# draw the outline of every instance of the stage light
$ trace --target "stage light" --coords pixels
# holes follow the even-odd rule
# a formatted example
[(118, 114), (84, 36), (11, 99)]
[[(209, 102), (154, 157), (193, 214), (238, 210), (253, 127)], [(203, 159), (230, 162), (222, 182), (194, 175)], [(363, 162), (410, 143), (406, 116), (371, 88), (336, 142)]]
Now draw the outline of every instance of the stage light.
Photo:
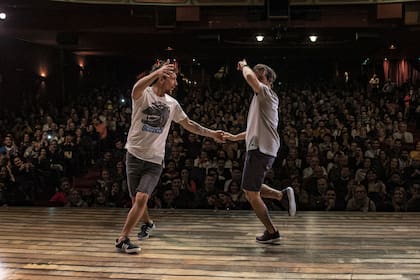
[(5, 20), (7, 16), (6, 13), (2, 12), (0, 12), (0, 20)]
[(312, 43), (315, 43), (317, 41), (318, 37), (317, 35), (311, 35), (310, 34), (309, 39)]
[(262, 42), (264, 39), (264, 35), (258, 35), (257, 34), (256, 39), (258, 42)]

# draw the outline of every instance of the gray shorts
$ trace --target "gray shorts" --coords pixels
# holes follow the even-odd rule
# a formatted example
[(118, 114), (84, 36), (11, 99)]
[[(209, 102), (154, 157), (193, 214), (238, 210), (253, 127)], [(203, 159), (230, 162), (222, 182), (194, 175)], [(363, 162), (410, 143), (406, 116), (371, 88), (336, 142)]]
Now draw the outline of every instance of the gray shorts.
[(274, 163), (275, 157), (262, 153), (258, 150), (252, 150), (246, 152), (244, 167), (242, 177), (242, 181), (241, 186), (244, 190), (257, 192), (261, 190), (261, 185), (263, 184), (266, 173), (271, 168), (273, 163)]
[(131, 197), (135, 197), (137, 192), (147, 193), (150, 196), (154, 190), (159, 181), (161, 173), (163, 168), (162, 165), (142, 160), (137, 158), (131, 154), (127, 152), (126, 160), (127, 180), (128, 187), (129, 193)]

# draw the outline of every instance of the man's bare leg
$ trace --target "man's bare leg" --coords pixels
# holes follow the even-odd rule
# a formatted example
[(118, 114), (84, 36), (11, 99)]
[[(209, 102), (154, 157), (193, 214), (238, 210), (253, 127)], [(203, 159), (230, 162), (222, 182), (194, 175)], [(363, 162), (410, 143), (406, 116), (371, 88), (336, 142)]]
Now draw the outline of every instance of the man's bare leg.
[(247, 199), (250, 203), (253, 208), (256, 215), (266, 228), (269, 233), (271, 234), (277, 232), (277, 230), (272, 222), (272, 221), (268, 213), (267, 207), (261, 197), (260, 192), (256, 192), (248, 191), (245, 190), (246, 197)]
[(140, 220), (145, 223), (152, 224), (153, 222), (150, 218), (148, 211), (148, 207), (146, 204), (146, 207)]
[(283, 197), (283, 192), (272, 188), (265, 184), (263, 184), (262, 183), (260, 193), (261, 191), (261, 197), (266, 198), (275, 199), (279, 201), (281, 201)]
[(125, 240), (129, 235), (135, 226), (136, 226), (140, 219), (143, 215), (147, 207), (148, 195), (145, 193), (138, 192), (135, 197), (133, 205), (128, 214), (126, 220), (125, 224), (121, 232), (120, 236), (118, 240), (119, 242)]
[[(290, 216), (295, 216), (296, 214), (296, 204), (295, 197), (293, 189), (289, 187), (281, 191), (272, 188), (265, 184), (261, 184), (261, 197), (266, 198), (275, 199), (282, 203), (282, 206), (288, 210)], [(282, 200), (284, 196), (287, 192), (287, 197), (288, 199), (286, 204), (286, 200)]]

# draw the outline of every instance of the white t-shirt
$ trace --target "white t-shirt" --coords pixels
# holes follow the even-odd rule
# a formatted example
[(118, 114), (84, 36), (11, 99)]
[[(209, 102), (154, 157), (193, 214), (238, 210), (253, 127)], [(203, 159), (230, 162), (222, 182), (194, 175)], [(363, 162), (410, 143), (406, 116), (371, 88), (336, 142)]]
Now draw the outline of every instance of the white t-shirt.
[(280, 144), (280, 138), (277, 129), (279, 120), (278, 115), (279, 100), (277, 94), (267, 86), (261, 83), (261, 89), (259, 94), (254, 94), (250, 107), (247, 120), (246, 141), (246, 151), (258, 149), (262, 153), (276, 157)]
[(176, 99), (166, 94), (162, 98), (154, 93), (152, 87), (147, 87), (142, 96), (136, 100), (133, 99), (132, 109), (131, 124), (128, 135), (126, 147), (129, 153), (140, 159), (159, 164), (163, 163), (165, 152), (165, 146), (171, 123), (171, 120), (178, 123), (188, 117), (187, 116)]

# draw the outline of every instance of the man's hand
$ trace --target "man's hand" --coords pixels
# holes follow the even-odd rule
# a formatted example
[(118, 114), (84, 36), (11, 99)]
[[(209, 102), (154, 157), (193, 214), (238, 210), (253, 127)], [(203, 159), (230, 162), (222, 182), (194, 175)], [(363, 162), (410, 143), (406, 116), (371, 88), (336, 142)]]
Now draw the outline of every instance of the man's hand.
[(173, 64), (165, 64), (160, 68), (157, 70), (156, 70), (159, 75), (167, 78), (170, 77), (171, 74), (175, 73), (175, 65)]
[(243, 70), (243, 66), (244, 68), (247, 64), (247, 62), (244, 58), (243, 60), (239, 61), (237, 65), (237, 70), (241, 71)]
[(214, 131), (214, 130), (210, 133), (212, 133), (211, 137), (218, 143), (224, 143), (226, 142), (224, 138), (224, 133), (225, 135), (224, 131), (220, 130)]
[(232, 141), (236, 141), (236, 135), (230, 134), (232, 133), (224, 132), (223, 137), (223, 138), (226, 142), (226, 140)]

